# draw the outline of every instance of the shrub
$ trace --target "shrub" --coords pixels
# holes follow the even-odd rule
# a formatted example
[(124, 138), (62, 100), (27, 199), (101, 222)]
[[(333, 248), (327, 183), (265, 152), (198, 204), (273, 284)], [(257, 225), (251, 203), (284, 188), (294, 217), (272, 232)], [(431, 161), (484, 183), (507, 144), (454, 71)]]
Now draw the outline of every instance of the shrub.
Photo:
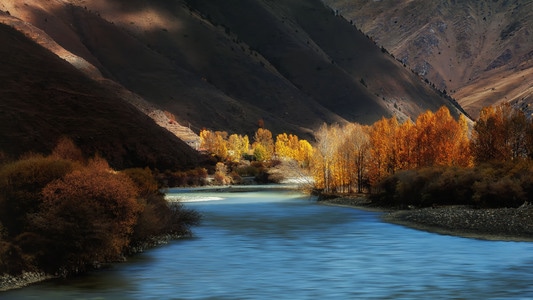
[(12, 243), (5, 241), (0, 238), (0, 274), (7, 274), (18, 275), (22, 273), (23, 271), (28, 270), (28, 264), (23, 255), (22, 252), (18, 246)]
[(66, 137), (61, 137), (58, 141), (55, 147), (52, 152), (51, 157), (62, 159), (70, 160), (80, 162), (84, 162), (84, 157), (82, 152), (74, 143), (70, 138)]
[(478, 207), (494, 208), (499, 207), (518, 207), (528, 200), (528, 196), (533, 190), (532, 162), (510, 162), (508, 163), (494, 163), (480, 165), (474, 168), (446, 167), (437, 167), (397, 172), (397, 173), (386, 178), (378, 185), (379, 192), (371, 196), (374, 201), (382, 205), (404, 207), (411, 205), (424, 207), (438, 205), (472, 205)]
[(131, 168), (122, 171), (125, 175), (129, 177), (137, 188), (141, 198), (149, 197), (151, 195), (159, 193), (159, 188), (158, 183), (153, 174), (151, 170), (147, 168), (141, 169), (143, 168)]
[(41, 199), (41, 190), (49, 183), (64, 176), (66, 174), (79, 167), (71, 161), (49, 157), (45, 157), (37, 155), (33, 155), (21, 160), (10, 163), (4, 166), (0, 170), (0, 219), (11, 236), (15, 236), (23, 231), (26, 221), (28, 215), (36, 212)]
[(99, 168), (99, 163), (94, 166), (72, 172), (63, 178), (50, 183), (42, 190), (43, 200), (40, 212), (33, 217), (32, 224), (39, 235), (44, 238), (40, 249), (46, 249), (39, 259), (40, 265), (47, 270), (64, 269), (66, 273), (81, 271), (95, 262), (103, 262), (116, 260), (121, 257), (122, 252), (129, 242), (129, 237), (137, 220), (137, 216), (141, 208), (137, 200), (137, 191), (132, 181), (126, 175)]

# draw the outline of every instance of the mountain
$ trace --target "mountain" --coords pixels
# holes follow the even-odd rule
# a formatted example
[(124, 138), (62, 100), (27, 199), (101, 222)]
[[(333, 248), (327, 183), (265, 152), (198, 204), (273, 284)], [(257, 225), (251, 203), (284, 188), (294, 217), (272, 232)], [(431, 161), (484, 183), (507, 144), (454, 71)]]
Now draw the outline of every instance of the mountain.
[[(157, 149), (160, 143), (173, 139), (153, 121), (175, 133), (192, 128), (197, 134), (202, 127), (252, 135), (261, 122), (275, 133), (289, 132), (310, 138), (314, 129), (324, 122), (339, 123), (350, 121), (369, 123), (395, 114), (402, 118), (415, 118), (420, 112), (446, 105), (457, 115), (461, 108), (432, 88), (348, 22), (318, 0), (249, 0), (245, 1), (145, 0), (79, 0), (27, 1), (5, 0), (0, 3), (0, 22), (9, 25), (11, 30), (3, 29), (6, 38), (24, 42), (25, 57), (35, 57), (31, 62), (22, 60), (10, 69), (0, 69), (1, 76), (11, 84), (2, 87), (5, 124), (25, 119), (26, 132), (13, 134), (4, 145), (13, 153), (20, 148), (49, 149), (52, 141), (26, 140), (23, 147), (21, 142), (31, 129), (40, 135), (39, 129), (55, 130), (53, 135), (83, 136), (79, 132), (92, 136), (96, 144), (102, 143), (94, 134), (103, 130), (109, 143), (119, 145), (127, 141), (148, 146), (147, 142), (135, 140), (135, 136), (143, 139), (149, 137), (140, 129), (153, 130), (150, 137), (159, 140), (149, 146)], [(13, 63), (11, 57), (16, 44), (2, 43), (1, 63)], [(174, 120), (185, 126), (173, 131)], [(86, 147), (98, 148), (84, 139)], [(134, 149), (128, 148), (120, 153), (134, 153)], [(131, 127), (138, 128), (137, 132), (129, 134)], [(39, 107), (28, 112), (24, 107)], [(79, 101), (60, 100), (70, 97)], [(10, 131), (23, 130), (18, 126)]]
[(397, 1), (353, 0), (324, 0), (327, 4), (389, 51), (397, 58), (419, 74), (433, 83), (438, 89), (445, 90), (456, 99), (473, 116), (477, 116), (482, 107), (505, 101), (509, 101), (533, 114), (533, 14), (533, 2), (528, 0), (509, 1), (505, 0), (481, 1), (472, 0), (458, 1), (443, 0)]
[(61, 59), (11, 27), (0, 24), (0, 57), (7, 58), (2, 60), (0, 75), (0, 150), (6, 155), (14, 157), (27, 152), (47, 153), (53, 148), (60, 137), (68, 135), (86, 153), (92, 155), (97, 153), (105, 157), (112, 166), (119, 168), (138, 166), (148, 166), (161, 169), (192, 168), (199, 162), (199, 155), (187, 145), (169, 132), (156, 125), (152, 120), (133, 106), (112, 95), (112, 92), (87, 77), (67, 62)]

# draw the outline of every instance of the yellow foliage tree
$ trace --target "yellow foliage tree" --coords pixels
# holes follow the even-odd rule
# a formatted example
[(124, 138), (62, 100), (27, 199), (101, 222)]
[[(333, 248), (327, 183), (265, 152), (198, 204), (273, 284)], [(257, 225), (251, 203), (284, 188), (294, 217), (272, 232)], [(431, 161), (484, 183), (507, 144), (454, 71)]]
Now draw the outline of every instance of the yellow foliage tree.
[(228, 156), (227, 139), (228, 135), (227, 132), (221, 131), (202, 130), (200, 133), (200, 149), (208, 152), (222, 159), (226, 159)]
[(271, 159), (274, 154), (275, 149), (272, 134), (268, 129), (259, 128), (256, 132), (254, 136), (254, 142), (252, 146), (255, 152), (259, 145), (260, 145), (262, 149), (260, 149), (261, 156), (261, 160), (265, 161)]
[(308, 167), (309, 165), (314, 152), (314, 150), (311, 144), (306, 140), (299, 140), (298, 145), (298, 151), (296, 159), (302, 167)]
[(243, 136), (241, 135), (233, 134), (229, 136), (227, 143), (228, 155), (228, 159), (229, 159), (236, 162), (240, 160), (244, 154), (248, 153), (249, 149), (249, 140), (247, 135)]

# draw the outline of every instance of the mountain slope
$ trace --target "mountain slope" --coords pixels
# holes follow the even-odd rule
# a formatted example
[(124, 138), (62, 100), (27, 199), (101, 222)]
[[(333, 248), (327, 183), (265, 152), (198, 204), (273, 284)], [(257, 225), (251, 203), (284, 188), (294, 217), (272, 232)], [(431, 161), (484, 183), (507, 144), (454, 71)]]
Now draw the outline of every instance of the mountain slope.
[(434, 109), (447, 102), (420, 82), (419, 78), (409, 73), (341, 18), (335, 16), (319, 1), (209, 1), (113, 1), (109, 0), (79, 1), (54, 1), (47, 4), (34, 0), (28, 0), (25, 5), (17, 5), (14, 0), (7, 0), (3, 6), (13, 15), (23, 19), (42, 29), (65, 48), (91, 62), (103, 74), (176, 115), (181, 122), (195, 126), (246, 132), (254, 131), (259, 119), (265, 119), (266, 126), (277, 131), (310, 132), (322, 122), (342, 122), (346, 120), (367, 123), (393, 113), (414, 116), (426, 109)]
[(395, 114), (402, 118), (414, 118), (422, 111), (448, 105), (457, 114), (454, 105), (372, 42), (347, 22), (317, 0), (244, 1), (146, 0), (121, 1), (117, 0), (27, 0), (22, 3), (16, 0), (7, 0), (0, 2), (0, 22), (11, 25), (25, 35), (15, 35), (13, 28), (3, 27), (3, 35), (13, 43), (2, 43), (0, 61), (10, 66), (0, 70), (2, 80), (6, 82), (0, 89), (2, 94), (2, 150), (15, 155), (29, 150), (49, 151), (58, 136), (69, 135), (89, 153), (102, 152), (115, 166), (148, 165), (163, 168), (197, 161), (196, 155), (168, 132), (155, 125), (154, 121), (174, 132), (186, 130), (168, 119), (168, 115), (198, 132), (202, 127), (252, 135), (260, 122), (275, 133), (290, 132), (310, 139), (314, 129), (323, 123), (342, 123), (348, 121), (367, 123)]
[(60, 136), (71, 137), (89, 156), (98, 153), (108, 160), (113, 167), (120, 168), (136, 166), (148, 166), (163, 169), (189, 168), (195, 166), (199, 160), (198, 154), (169, 132), (154, 124), (154, 122), (131, 105), (112, 95), (112, 92), (86, 76), (69, 64), (11, 27), (0, 24), (0, 57), (9, 58), (2, 60), (2, 70), (0, 74), (0, 152), (15, 157), (28, 151), (47, 153), (54, 147)]
[(510, 1), (497, 0), (493, 1), (451, 1), (445, 0), (397, 1), (345, 0), (325, 0), (325, 2), (382, 45), (408, 66), (435, 84), (439, 89), (448, 91), (472, 115), (477, 116), (481, 107), (503, 101), (512, 101), (525, 108), (533, 102), (533, 2), (528, 0)]

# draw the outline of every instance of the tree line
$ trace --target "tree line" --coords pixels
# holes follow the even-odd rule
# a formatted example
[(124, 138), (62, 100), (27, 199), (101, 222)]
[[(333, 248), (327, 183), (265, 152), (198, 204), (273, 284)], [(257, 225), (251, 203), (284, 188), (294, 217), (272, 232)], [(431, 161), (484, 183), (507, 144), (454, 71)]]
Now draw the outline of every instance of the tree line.
[(252, 144), (247, 135), (233, 134), (229, 135), (224, 131), (214, 131), (205, 129), (200, 132), (200, 150), (210, 153), (222, 161), (233, 162), (238, 162), (245, 158), (257, 161), (268, 161), (274, 158), (287, 158), (296, 160), (302, 166), (308, 166), (312, 157), (313, 148), (307, 140), (299, 139), (297, 135), (282, 133), (277, 135), (275, 141), (270, 130), (263, 128), (258, 128), (254, 135)]
[(428, 111), (420, 115), (414, 123), (410, 120), (400, 123), (396, 117), (382, 119), (370, 126), (353, 123), (345, 125), (323, 125), (316, 133), (316, 143), (311, 168), (317, 189), (325, 193), (336, 193), (371, 192), (374, 199), (390, 205), (406, 206), (412, 204), (423, 206), (446, 204), (466, 204), (495, 207), (506, 206), (518, 206), (525, 202), (533, 184), (531, 161), (533, 157), (533, 122), (520, 110), (513, 108), (509, 103), (483, 108), (478, 119), (471, 126), (462, 114), (456, 121), (445, 106), (434, 112)]
[(345, 126), (324, 124), (316, 133), (316, 143), (312, 169), (315, 180), (316, 187), (326, 193), (347, 193), (367, 191), (388, 176), (402, 170), (413, 169), (431, 166), (462, 166), (466, 167), (472, 165), (472, 158), (469, 148), (469, 132), (467, 120), (462, 114), (458, 120), (454, 120), (446, 106), (435, 112), (428, 111), (420, 115), (415, 122), (408, 120), (401, 124), (395, 116), (388, 118), (383, 118), (370, 126), (366, 126), (355, 123), (350, 123)]
[[(412, 205), (425, 206), (451, 204), (464, 204), (495, 207), (520, 205), (526, 201), (533, 179), (528, 174), (532, 172), (533, 150), (533, 122), (523, 112), (507, 103), (483, 108), (478, 119), (473, 123), (463, 115), (454, 118), (447, 107), (443, 107), (435, 112), (427, 111), (414, 120), (399, 121), (396, 117), (383, 118), (371, 125), (363, 125), (355, 123), (323, 125), (315, 132), (314, 146), (292, 134), (280, 133), (274, 140), (270, 131), (263, 128), (258, 129), (251, 144), (248, 137), (235, 134), (229, 135), (225, 132), (205, 130), (201, 132), (201, 148), (227, 163), (240, 161), (246, 159), (262, 162), (278, 158), (295, 160), (302, 167), (307, 169), (314, 180), (315, 190), (327, 194), (369, 193), (373, 199), (384, 204), (402, 206)], [(223, 178), (227, 168), (218, 164), (217, 171), (218, 177)], [(229, 181), (220, 179), (223, 184)]]

